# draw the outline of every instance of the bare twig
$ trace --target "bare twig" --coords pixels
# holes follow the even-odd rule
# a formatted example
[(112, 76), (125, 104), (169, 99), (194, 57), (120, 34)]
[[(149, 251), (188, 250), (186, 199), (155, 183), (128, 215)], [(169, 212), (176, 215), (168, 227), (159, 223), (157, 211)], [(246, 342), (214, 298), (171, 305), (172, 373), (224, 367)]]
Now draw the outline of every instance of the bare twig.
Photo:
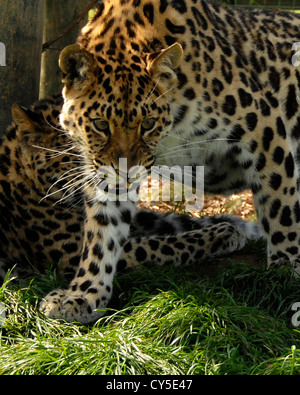
[(64, 36), (76, 26), (87, 14), (96, 4), (99, 0), (94, 0), (89, 3), (89, 4), (77, 18), (68, 26), (56, 37), (44, 43), (42, 47), (42, 52), (43, 52), (47, 49), (54, 43), (60, 39)]

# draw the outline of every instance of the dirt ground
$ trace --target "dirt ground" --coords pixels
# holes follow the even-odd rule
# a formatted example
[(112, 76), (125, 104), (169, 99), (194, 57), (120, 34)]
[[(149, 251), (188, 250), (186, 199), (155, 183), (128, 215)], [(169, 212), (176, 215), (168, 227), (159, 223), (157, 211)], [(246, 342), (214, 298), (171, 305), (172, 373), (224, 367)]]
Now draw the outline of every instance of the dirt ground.
[[(204, 206), (201, 211), (192, 213), (193, 216), (201, 217), (207, 215), (230, 214), (234, 214), (246, 220), (255, 220), (256, 216), (253, 201), (252, 192), (248, 190), (243, 192), (243, 193), (231, 195), (230, 197), (226, 197), (219, 195), (204, 195)], [(150, 196), (147, 196), (147, 188), (146, 183), (141, 184), (141, 189), (139, 207), (145, 209), (149, 209), (157, 211), (168, 212), (172, 211), (181, 212), (181, 213), (185, 211), (185, 203), (176, 201), (163, 202), (158, 200), (159, 189), (162, 185), (155, 181), (155, 190), (158, 192), (151, 195), (156, 199), (153, 201)]]
[[(209, 196), (204, 195), (204, 204), (203, 209), (199, 212), (190, 213), (196, 217), (201, 217), (207, 215), (212, 216), (222, 214), (234, 214), (246, 220), (256, 221), (256, 215), (253, 200), (252, 192), (248, 190), (242, 193), (236, 194), (226, 197), (219, 195)], [(256, 248), (252, 246), (230, 254), (230, 257), (221, 257), (203, 262), (194, 269), (201, 275), (216, 273), (223, 268), (231, 266), (238, 262), (242, 262), (250, 266), (257, 268), (263, 268), (265, 265), (265, 253), (263, 248)], [(151, 197), (148, 196), (150, 187), (144, 184), (141, 185), (139, 208), (148, 209), (164, 212), (176, 212), (181, 213), (185, 212), (185, 202), (175, 202), (177, 201), (163, 202), (158, 200), (159, 190), (159, 183), (156, 182), (156, 193), (154, 193), (155, 201), (151, 201)]]

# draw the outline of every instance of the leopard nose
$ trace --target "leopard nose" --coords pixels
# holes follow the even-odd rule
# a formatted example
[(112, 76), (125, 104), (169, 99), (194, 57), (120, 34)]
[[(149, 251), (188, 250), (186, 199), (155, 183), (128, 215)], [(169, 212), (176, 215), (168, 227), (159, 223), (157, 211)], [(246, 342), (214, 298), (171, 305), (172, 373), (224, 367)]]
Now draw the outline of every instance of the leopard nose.
[(126, 148), (126, 150), (120, 149), (115, 149), (113, 153), (112, 154), (112, 163), (114, 164), (115, 168), (119, 168), (120, 166), (120, 162), (125, 162), (129, 169), (130, 168), (137, 165), (138, 161), (137, 148), (133, 147), (129, 148), (131, 149)]
[(122, 166), (122, 168), (120, 168), (116, 167), (112, 162), (111, 165), (117, 175), (118, 175), (122, 178), (127, 179), (128, 174), (127, 173), (127, 169)]

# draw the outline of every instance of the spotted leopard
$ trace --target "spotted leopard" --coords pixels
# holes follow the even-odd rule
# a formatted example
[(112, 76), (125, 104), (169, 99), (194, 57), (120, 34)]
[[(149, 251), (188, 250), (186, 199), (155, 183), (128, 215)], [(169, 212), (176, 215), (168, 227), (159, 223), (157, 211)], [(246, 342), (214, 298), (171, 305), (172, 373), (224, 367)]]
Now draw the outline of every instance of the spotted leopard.
[[(56, 267), (60, 275), (69, 281), (76, 275), (76, 283), (72, 282), (72, 292), (88, 290), (89, 295), (98, 295), (101, 287), (105, 287), (107, 292), (111, 292), (110, 283), (97, 284), (94, 288), (89, 287), (95, 276), (99, 275), (99, 269), (95, 262), (90, 263), (87, 273), (81, 266), (78, 270), (81, 257), (87, 254), (83, 244), (85, 218), (83, 198), (82, 159), (69, 137), (60, 127), (58, 118), (62, 107), (62, 97), (58, 96), (34, 104), (30, 110), (14, 105), (12, 110), (14, 122), (4, 135), (0, 144), (0, 213), (1, 217), (0, 238), (0, 286), (8, 272), (12, 271), (11, 276), (21, 278), (30, 276), (37, 270), (43, 273), (50, 263)], [(164, 214), (143, 210), (138, 210), (132, 220), (130, 238), (124, 242), (123, 251), (117, 263), (117, 271), (135, 267), (145, 262), (151, 262), (161, 265), (169, 264), (180, 265), (195, 263), (240, 249), (245, 243), (246, 237), (256, 238), (260, 235), (255, 225), (230, 216), (205, 217), (198, 219), (186, 215)], [(58, 316), (62, 314), (69, 322), (74, 319), (73, 315), (64, 312), (64, 307), (57, 302), (67, 291), (60, 290), (50, 293), (52, 299), (51, 310), (49, 305), (42, 302), (41, 309), (47, 314)], [(100, 257), (106, 247), (110, 252), (116, 248), (117, 241), (109, 239), (109, 244), (99, 243), (92, 253)], [(89, 311), (87, 316), (82, 316), (79, 310), (75, 311), (77, 320), (89, 322), (95, 319), (93, 312)], [(95, 309), (105, 300), (96, 299)], [(85, 301), (77, 298), (76, 304)], [(68, 301), (67, 308), (71, 305), (73, 301)]]
[[(268, 265), (290, 264), (296, 273), (300, 273), (299, 242), (300, 213), (297, 183), (299, 174), (298, 143), (300, 126), (299, 105), (300, 72), (292, 63), (293, 55), (292, 44), (300, 39), (300, 16), (289, 12), (244, 9), (235, 9), (205, 0), (103, 0), (92, 20), (83, 28), (77, 43), (64, 49), (60, 56), (60, 64), (64, 77), (64, 102), (60, 122), (84, 158), (89, 180), (101, 178), (99, 170), (104, 165), (119, 171), (119, 158), (126, 158), (129, 168), (138, 165), (150, 169), (153, 164), (205, 166), (205, 191), (228, 194), (248, 188), (252, 188), (259, 224), (267, 240), (268, 250)], [(112, 282), (123, 244), (129, 233), (129, 218), (133, 218), (134, 202), (109, 202), (103, 206), (101, 192), (87, 185), (84, 192), (87, 219), (84, 232), (84, 250), (76, 276), (58, 302), (64, 306), (73, 300), (69, 310), (66, 306), (63, 315), (81, 319), (74, 311), (74, 306), (86, 317), (94, 310), (96, 300), (104, 298), (99, 307), (104, 308), (111, 294)], [(84, 281), (79, 275), (88, 272), (92, 262), (98, 269), (85, 290), (73, 286)], [(112, 252), (105, 248), (100, 255), (95, 252), (99, 243), (109, 244), (113, 238), (116, 247)], [(77, 298), (85, 301), (84, 306), (76, 306)], [(51, 307), (51, 295), (44, 302)], [(88, 290), (97, 288), (98, 292), (91, 295)], [(109, 293), (104, 286), (99, 290), (99, 283), (109, 287)]]

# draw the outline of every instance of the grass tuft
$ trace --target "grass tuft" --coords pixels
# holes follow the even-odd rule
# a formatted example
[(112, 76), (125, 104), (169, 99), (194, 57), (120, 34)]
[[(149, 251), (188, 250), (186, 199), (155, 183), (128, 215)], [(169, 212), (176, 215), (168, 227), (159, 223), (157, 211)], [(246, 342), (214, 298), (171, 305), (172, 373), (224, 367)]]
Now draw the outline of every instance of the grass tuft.
[(128, 272), (118, 277), (115, 284), (115, 295), (109, 313), (93, 325), (69, 324), (48, 319), (38, 311), (38, 302), (49, 290), (59, 286), (55, 273), (50, 271), (43, 276), (38, 276), (26, 284), (19, 286), (4, 284), (0, 290), (0, 302), (6, 306), (6, 319), (1, 331), (0, 374), (215, 374), (300, 374), (300, 355), (299, 330), (291, 325), (291, 305), (300, 300), (299, 280), (292, 278), (287, 270), (266, 270), (227, 260), (226, 267), (212, 274), (202, 273), (200, 267), (179, 268), (146, 266), (140, 270)]

